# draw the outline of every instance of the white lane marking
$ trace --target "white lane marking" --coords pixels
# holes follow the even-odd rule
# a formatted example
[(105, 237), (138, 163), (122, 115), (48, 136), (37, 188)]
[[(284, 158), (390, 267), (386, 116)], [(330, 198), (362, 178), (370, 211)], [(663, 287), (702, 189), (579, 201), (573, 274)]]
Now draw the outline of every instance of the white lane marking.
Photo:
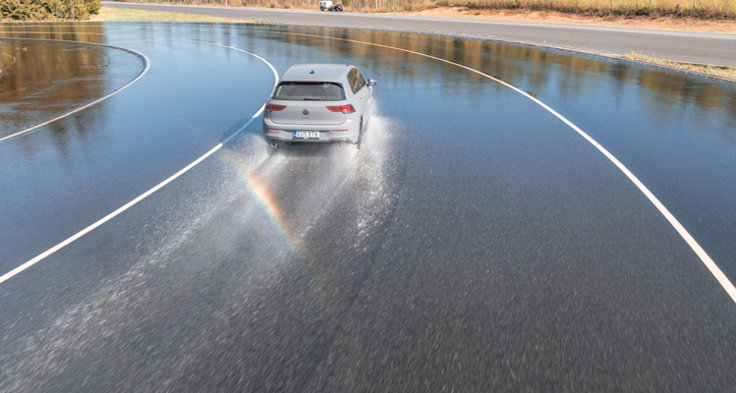
[(1, 73), (10, 68), (17, 60), (17, 58), (9, 54), (4, 53), (0, 53), (0, 56), (11, 58), (11, 60), (10, 64), (5, 67), (0, 69), (0, 73)]
[[(598, 150), (616, 166), (646, 197), (672, 226), (698, 257), (730, 297), (736, 304), (736, 288), (707, 253), (677, 219), (651, 191), (622, 163), (611, 153), (587, 133), (553, 109), (538, 99), (508, 83), (482, 71), (445, 59), (407, 49), (380, 44), (342, 38), (330, 37), (334, 39), (377, 46), (406, 52), (429, 58), (462, 68), (499, 83), (515, 91), (536, 103), (562, 121), (586, 140)], [(299, 33), (286, 33), (290, 34), (325, 38), (323, 36)]]
[[(429, 58), (465, 69), (501, 84), (521, 94), (536, 103), (562, 121), (589, 142), (607, 158), (642, 192), (673, 227), (698, 257), (730, 297), (736, 304), (736, 288), (707, 253), (677, 219), (641, 181), (622, 163), (611, 153), (585, 132), (569, 120), (536, 98), (512, 85), (491, 75), (470, 67), (441, 58), (423, 53), (393, 46), (335, 37), (333, 39), (386, 48), (410, 53)], [(222, 44), (215, 44), (241, 51), (253, 55), (265, 62), (272, 70), (276, 78), (275, 86), (278, 82), (278, 74), (269, 62), (254, 53)], [(310, 34), (282, 32), (284, 34), (321, 38), (325, 36)], [(239, 129), (222, 143), (226, 143), (243, 129)], [(0, 284), (7, 279), (8, 273), (0, 278)], [(264, 108), (262, 107), (254, 117), (258, 117)]]
[(42, 123), (11, 134), (0, 138), (0, 143), (15, 137), (28, 133), (41, 127), (69, 116), (107, 99), (125, 89), (136, 82), (146, 74), (150, 67), (150, 61), (146, 55), (138, 51), (124, 47), (107, 44), (79, 41), (51, 39), (23, 38), (21, 39), (11, 38), (11, 40), (23, 40), (46, 41), (69, 43), (84, 44), (106, 47), (125, 51), (133, 54), (143, 61), (144, 65), (144, 69), (139, 73), (137, 77), (121, 87), (106, 95), (83, 106), (79, 107), (57, 117)]
[[(165, 186), (187, 172), (220, 149), (249, 126), (263, 111), (265, 107), (265, 103), (260, 108), (247, 122), (218, 144), (203, 155), (165, 180), (119, 208), (68, 238), (19, 266), (8, 272), (0, 276), (0, 284), (8, 280), (34, 265), (68, 245), (122, 213)], [(227, 45), (211, 42), (214, 44), (236, 50), (251, 55), (262, 61), (270, 68), (273, 73), (275, 78), (274, 87), (278, 84), (279, 78), (278, 73), (271, 63), (264, 58), (252, 52)]]

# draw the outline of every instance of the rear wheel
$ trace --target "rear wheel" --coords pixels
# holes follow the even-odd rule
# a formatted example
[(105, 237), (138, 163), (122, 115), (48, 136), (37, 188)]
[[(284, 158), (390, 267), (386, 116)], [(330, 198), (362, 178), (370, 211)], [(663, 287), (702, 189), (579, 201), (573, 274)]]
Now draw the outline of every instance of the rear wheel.
[(359, 128), (359, 132), (357, 140), (355, 144), (359, 150), (361, 145), (363, 133), (363, 120), (361, 117)]

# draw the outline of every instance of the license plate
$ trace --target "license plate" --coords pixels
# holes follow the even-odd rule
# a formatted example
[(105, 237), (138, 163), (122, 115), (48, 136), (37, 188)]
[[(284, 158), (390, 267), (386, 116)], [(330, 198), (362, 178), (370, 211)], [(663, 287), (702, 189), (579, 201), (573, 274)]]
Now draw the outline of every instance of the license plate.
[(320, 131), (293, 131), (293, 139), (319, 139), (320, 135)]

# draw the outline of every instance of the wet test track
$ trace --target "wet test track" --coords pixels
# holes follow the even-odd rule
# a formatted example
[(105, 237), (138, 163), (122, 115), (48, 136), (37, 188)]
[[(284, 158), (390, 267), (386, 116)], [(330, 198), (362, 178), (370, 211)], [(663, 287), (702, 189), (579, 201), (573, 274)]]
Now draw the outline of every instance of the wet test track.
[[(75, 241), (0, 284), (0, 391), (580, 391), (726, 392), (736, 387), (736, 305), (684, 240), (621, 171), (571, 128), (520, 93), (457, 66), (394, 49), (312, 36), (327, 35), (400, 47), (454, 61), (494, 75), (535, 96), (590, 134), (643, 181), (704, 248), (732, 282), (736, 277), (736, 88), (730, 84), (623, 62), (489, 42), (394, 33), (245, 25), (107, 24), (0, 26), (2, 137), (48, 120), (117, 90), (151, 66), (140, 80), (103, 101), (63, 119), (0, 142), (0, 275), (21, 265), (146, 192), (236, 133), (222, 148), (172, 182)], [(272, 155), (260, 138), (260, 119), (250, 122), (275, 83), (271, 68), (254, 56), (207, 41), (249, 50), (268, 59), (280, 73), (296, 62), (345, 62), (358, 65), (368, 77), (377, 78), (375, 113), (361, 150), (331, 146), (288, 147)], [(59, 40), (106, 43), (135, 51)]]

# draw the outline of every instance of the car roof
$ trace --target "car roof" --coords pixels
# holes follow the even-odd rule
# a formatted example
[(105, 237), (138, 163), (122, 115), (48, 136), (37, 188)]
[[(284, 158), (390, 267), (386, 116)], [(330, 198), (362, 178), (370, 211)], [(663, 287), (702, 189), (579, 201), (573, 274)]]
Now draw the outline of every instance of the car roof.
[(324, 81), (333, 82), (342, 82), (346, 77), (346, 75), (353, 66), (346, 64), (297, 64), (289, 68), (283, 75), (281, 79), (283, 81), (316, 81), (320, 82)]

